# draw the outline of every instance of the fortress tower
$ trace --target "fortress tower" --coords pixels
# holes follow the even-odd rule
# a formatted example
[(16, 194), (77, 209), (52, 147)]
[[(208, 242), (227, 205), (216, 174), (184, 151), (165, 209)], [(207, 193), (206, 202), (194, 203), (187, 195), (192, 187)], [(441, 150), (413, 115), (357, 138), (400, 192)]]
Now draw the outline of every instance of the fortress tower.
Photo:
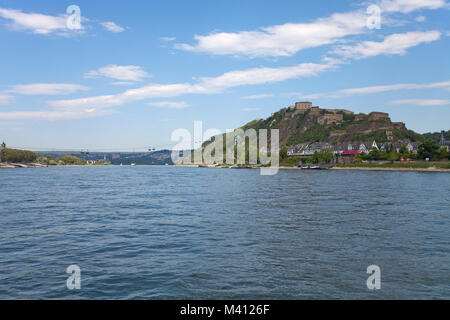
[(295, 105), (295, 109), (298, 110), (304, 111), (312, 109), (312, 102), (296, 102)]

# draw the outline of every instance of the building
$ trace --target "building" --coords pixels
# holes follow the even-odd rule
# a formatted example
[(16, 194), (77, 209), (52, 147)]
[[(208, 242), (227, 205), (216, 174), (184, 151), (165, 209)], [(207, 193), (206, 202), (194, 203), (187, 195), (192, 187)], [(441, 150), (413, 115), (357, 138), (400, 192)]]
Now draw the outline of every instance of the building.
[(296, 102), (295, 105), (295, 109), (300, 111), (304, 111), (312, 109), (312, 102)]
[(299, 144), (294, 146), (290, 148), (289, 148), (287, 152), (288, 156), (298, 156), (303, 155), (304, 150), (308, 147), (308, 144), (306, 143), (302, 143), (304, 144)]
[(403, 146), (405, 146), (408, 152), (417, 152), (419, 144), (418, 142), (412, 142), (408, 140), (404, 140), (402, 141), (398, 141), (394, 142), (390, 141), (382, 144), (379, 146), (379, 150), (382, 151), (388, 152), (388, 153), (392, 151), (400, 152)]
[(372, 142), (371, 148), (374, 148), (379, 151), (380, 150), (375, 140)]
[(323, 149), (332, 149), (332, 147), (329, 143), (325, 142), (315, 142), (311, 144), (303, 151), (302, 155), (308, 156), (312, 155), (316, 152), (320, 152)]
[(450, 149), (450, 141), (446, 140), (445, 139), (445, 135), (444, 137), (445, 131), (441, 131), (441, 136), (439, 144), (440, 147), (443, 147), (447, 149), (448, 152)]
[(348, 164), (353, 163), (354, 159), (354, 157), (360, 154), (360, 151), (356, 151), (343, 151), (337, 155), (337, 163), (342, 164)]
[(386, 131), (386, 136), (389, 141), (393, 141), (394, 139), (393, 132), (389, 130)]

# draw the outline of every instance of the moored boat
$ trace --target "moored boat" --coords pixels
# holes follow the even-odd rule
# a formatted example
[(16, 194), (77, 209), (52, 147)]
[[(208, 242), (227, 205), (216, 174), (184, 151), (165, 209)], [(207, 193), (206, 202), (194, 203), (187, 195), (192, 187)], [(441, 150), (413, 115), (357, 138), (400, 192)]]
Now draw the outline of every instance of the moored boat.
[(301, 169), (304, 170), (321, 170), (321, 167), (319, 166), (314, 166), (309, 165), (305, 166), (301, 166)]

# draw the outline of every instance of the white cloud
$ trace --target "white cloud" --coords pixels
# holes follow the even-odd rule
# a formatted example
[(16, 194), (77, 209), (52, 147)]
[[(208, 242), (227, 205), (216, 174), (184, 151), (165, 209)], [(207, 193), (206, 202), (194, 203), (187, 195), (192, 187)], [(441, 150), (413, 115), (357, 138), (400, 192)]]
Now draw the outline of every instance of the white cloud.
[(218, 32), (214, 32), (206, 36), (194, 35), (197, 42), (195, 45), (183, 44), (177, 44), (175, 47), (179, 49), (198, 52), (205, 52), (217, 55), (244, 55), (252, 57), (276, 56), (290, 56), (303, 49), (316, 47), (332, 43), (346, 36), (354, 34), (359, 34), (365, 29), (367, 17), (363, 11), (357, 11), (346, 13), (336, 13), (327, 18), (322, 18), (310, 23), (289, 23), (261, 28), (262, 29), (251, 31), (242, 31), (234, 33)]
[(424, 22), (426, 21), (426, 17), (424, 16), (419, 16), (415, 18), (415, 21), (418, 22)]
[(127, 81), (117, 81), (109, 83), (112, 85), (119, 86), (130, 86), (135, 84), (135, 82)]
[(253, 85), (279, 82), (290, 79), (304, 77), (314, 76), (331, 68), (332, 67), (326, 64), (303, 63), (298, 65), (286, 67), (274, 68), (269, 68), (265, 67), (249, 69), (241, 71), (233, 71), (225, 73), (223, 75), (213, 78), (201, 78), (202, 86), (207, 87), (213, 90), (216, 89), (220, 90), (231, 87), (235, 87), (245, 85)]
[[(343, 13), (336, 13), (328, 17), (305, 23), (289, 23), (265, 27), (256, 30), (232, 32), (213, 32), (207, 35), (194, 35), (196, 41), (194, 45), (183, 43), (175, 44), (176, 49), (220, 55), (229, 55), (255, 57), (270, 57), (291, 56), (304, 49), (317, 47), (341, 41), (348, 36), (361, 34), (369, 31), (366, 26), (368, 16), (364, 10), (359, 10)], [(443, 8), (446, 4), (445, 0), (384, 0), (377, 2), (380, 6), (384, 23), (394, 20), (387, 15), (393, 13), (409, 13), (421, 9), (436, 9)]]
[(387, 85), (373, 86), (354, 88), (344, 89), (332, 92), (326, 93), (319, 93), (307, 95), (300, 95), (306, 99), (329, 98), (339, 98), (345, 96), (359, 95), (366, 94), (372, 94), (384, 92), (403, 90), (416, 90), (425, 89), (450, 88), (450, 81), (445, 81), (441, 82), (437, 82), (418, 84), (411, 83), (407, 84), (397, 84)]
[(126, 30), (124, 28), (117, 25), (116, 23), (112, 22), (101, 22), (100, 24), (107, 30), (114, 33), (120, 33), (124, 31)]
[(429, 31), (427, 32), (411, 32), (400, 34), (393, 34), (388, 36), (381, 42), (369, 41), (365, 41), (354, 46), (342, 46), (334, 50), (335, 53), (346, 58), (362, 59), (363, 58), (371, 57), (383, 54), (397, 54), (401, 55), (405, 54), (407, 49), (418, 45), (422, 43), (428, 43), (439, 39), (442, 34), (438, 31)]
[(85, 78), (92, 78), (105, 77), (123, 81), (141, 81), (151, 76), (146, 72), (139, 66), (132, 65), (124, 66), (120, 66), (113, 64), (100, 68), (97, 70), (92, 70), (85, 74)]
[(442, 8), (446, 6), (446, 0), (382, 0), (380, 4), (381, 10), (385, 12), (392, 12), (409, 13), (421, 9), (437, 9)]
[(162, 37), (160, 38), (162, 41), (169, 42), (174, 41), (177, 39), (174, 37)]
[(256, 99), (260, 99), (269, 98), (275, 96), (272, 94), (255, 94), (257, 95), (252, 95), (241, 97), (241, 99), (247, 100)]
[(20, 111), (4, 112), (0, 112), (0, 119), (5, 120), (26, 120), (30, 119), (53, 120), (67, 120), (76, 119), (97, 117), (103, 115), (110, 114), (113, 112), (110, 110), (97, 110), (88, 109), (80, 111), (61, 111), (55, 110), (33, 111)]
[(244, 107), (246, 108), (241, 108), (241, 110), (247, 112), (260, 110), (260, 108), (252, 107)]
[(318, 64), (306, 63), (294, 66), (277, 68), (257, 68), (245, 70), (228, 72), (216, 77), (205, 77), (194, 83), (164, 84), (150, 84), (140, 88), (128, 90), (120, 94), (99, 96), (69, 100), (57, 100), (48, 102), (53, 107), (58, 108), (73, 109), (97, 107), (98, 108), (118, 106), (129, 102), (152, 98), (162, 98), (173, 97), (188, 94), (212, 94), (222, 92), (228, 88), (246, 85), (253, 85), (278, 82), (294, 78), (314, 76), (333, 67), (325, 64)]
[(10, 103), (14, 98), (13, 96), (8, 95), (4, 94), (0, 94), (0, 105), (6, 105)]
[(181, 101), (182, 102), (168, 101), (162, 101), (160, 102), (152, 102), (147, 104), (150, 106), (160, 108), (179, 109), (183, 109), (188, 107), (190, 106), (187, 102)]
[(81, 85), (73, 84), (56, 84), (36, 83), (38, 84), (16, 85), (12, 86), (9, 92), (11, 92), (23, 95), (65, 95), (73, 93), (77, 91), (84, 90), (89, 90), (89, 88)]
[(0, 8), (0, 17), (10, 20), (11, 24), (8, 25), (13, 29), (18, 30), (28, 30), (36, 34), (49, 34), (55, 32), (65, 32), (69, 31), (66, 24), (67, 19), (67, 15), (53, 16), (36, 13), (25, 13), (19, 10), (9, 9)]
[(398, 84), (382, 86), (375, 86), (359, 88), (347, 89), (342, 90), (339, 92), (346, 94), (360, 94), (375, 93), (388, 91), (401, 90), (411, 90), (426, 89), (443, 88), (450, 87), (450, 81), (446, 81), (442, 82), (437, 82), (421, 84)]
[(437, 106), (448, 105), (450, 104), (450, 100), (430, 99), (405, 99), (403, 100), (394, 100), (390, 102), (393, 104), (410, 104), (418, 106)]

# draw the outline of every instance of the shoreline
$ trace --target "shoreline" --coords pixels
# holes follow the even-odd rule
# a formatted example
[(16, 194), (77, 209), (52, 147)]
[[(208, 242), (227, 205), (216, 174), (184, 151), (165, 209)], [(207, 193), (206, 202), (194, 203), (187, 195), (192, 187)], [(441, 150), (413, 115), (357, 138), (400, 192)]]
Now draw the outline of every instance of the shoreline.
[[(333, 167), (325, 169), (320, 171), (329, 170), (345, 170), (368, 171), (395, 171), (416, 172), (445, 172), (450, 173), (450, 169), (446, 169), (434, 167), (424, 168), (409, 168), (377, 167)], [(303, 170), (299, 167), (280, 166), (277, 168), (284, 170)], [(199, 167), (199, 165), (191, 164), (187, 164), (185, 165), (175, 165), (173, 166), (188, 167)], [(202, 168), (213, 168), (220, 169), (227, 168), (229, 169), (230, 167), (211, 166)], [(252, 167), (246, 169), (259, 169), (262, 167)]]
[[(342, 170), (365, 171), (392, 171), (415, 172), (445, 172), (450, 173), (450, 169), (439, 168), (432, 166), (428, 168), (405, 168), (383, 167), (332, 167), (321, 170), (321, 171), (328, 170)], [(96, 165), (64, 165), (48, 166), (44, 165), (28, 164), (22, 164), (0, 163), (0, 169), (13, 168), (36, 168), (59, 167), (95, 167)], [(186, 164), (182, 165), (178, 164), (172, 166), (187, 167), (197, 167), (219, 169), (231, 169), (231, 167), (223, 166), (205, 166), (193, 164)], [(303, 170), (299, 167), (279, 166), (278, 169), (285, 170)], [(253, 167), (241, 168), (244, 169), (260, 169), (263, 167)], [(98, 166), (115, 166), (113, 165), (97, 165)]]
[(92, 167), (99, 166), (97, 167), (104, 166), (111, 166), (109, 165), (45, 165), (34, 163), (24, 163), (26, 164), (20, 163), (8, 163), (2, 162), (4, 163), (0, 163), (0, 169), (5, 168), (33, 168), (39, 168), (60, 167)]
[(446, 169), (433, 167), (425, 168), (393, 168), (385, 167), (387, 168), (379, 167), (381, 168), (373, 167), (332, 167), (334, 168), (330, 168), (330, 170), (355, 170), (376, 171), (403, 171), (424, 172), (446, 172), (450, 173), (450, 169)]

